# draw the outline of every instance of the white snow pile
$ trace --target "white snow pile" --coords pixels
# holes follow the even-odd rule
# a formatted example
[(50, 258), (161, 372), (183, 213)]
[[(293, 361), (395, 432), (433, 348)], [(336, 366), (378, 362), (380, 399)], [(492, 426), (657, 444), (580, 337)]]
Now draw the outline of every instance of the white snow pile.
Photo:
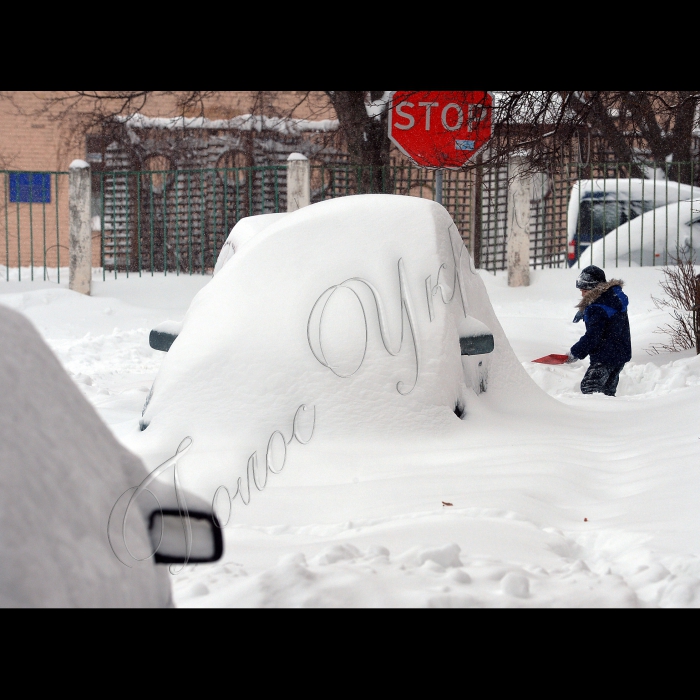
[(171, 118), (157, 117), (150, 117), (137, 113), (129, 115), (118, 115), (115, 119), (131, 129), (149, 128), (170, 129), (234, 129), (242, 131), (261, 131), (266, 130), (278, 132), (284, 134), (295, 135), (302, 132), (325, 132), (338, 130), (339, 121), (331, 119), (313, 120), (246, 114), (237, 116), (230, 119), (210, 119), (202, 117), (175, 117)]
[(0, 264), (0, 282), (11, 281), (41, 281), (56, 282), (63, 281), (67, 282), (69, 278), (69, 267), (64, 267), (58, 268), (44, 267), (39, 265), (35, 266), (24, 266), (20, 268), (14, 267), (10, 267)]
[[(140, 461), (120, 445), (68, 376), (57, 359), (26, 318), (0, 306), (0, 395), (3, 405), (0, 424), (0, 607), (146, 607), (171, 605), (171, 590), (166, 570), (148, 561), (130, 568), (118, 560), (107, 539), (108, 516), (118, 497), (129, 488), (138, 485), (146, 474)], [(151, 550), (144, 513), (136, 511), (126, 522), (126, 541), (137, 555)], [(124, 550), (117, 543), (117, 551), (124, 557)]]
[[(172, 454), (185, 433), (195, 441), (178, 465), (181, 476), (208, 491), (223, 484), (233, 496), (240, 481), (248, 507), (236, 496), (225, 531), (225, 555), (220, 562), (190, 566), (170, 579), (178, 607), (700, 607), (700, 429), (700, 358), (693, 352), (649, 355), (645, 349), (661, 339), (653, 332), (670, 318), (649, 300), (659, 294), (659, 268), (605, 269), (609, 277), (623, 277), (628, 298), (634, 357), (622, 372), (616, 398), (581, 394), (578, 385), (589, 361), (554, 367), (530, 362), (545, 354), (566, 352), (584, 331), (574, 323), (577, 269), (533, 270), (529, 288), (509, 288), (505, 274), (472, 273), (462, 252), (468, 313), (486, 324), (497, 339), (485, 392), (477, 393), (469, 362), (483, 357), (466, 358), (461, 379), (451, 354), (461, 312), (459, 290), (449, 303), (454, 276), (449, 247), (438, 243), (440, 215), (417, 209), (406, 220), (388, 206), (384, 218), (371, 216), (375, 232), (397, 217), (406, 237), (383, 244), (368, 237), (338, 250), (339, 229), (364, 217), (361, 197), (347, 197), (345, 214), (328, 229), (314, 228), (316, 205), (265, 223), (248, 220), (242, 228), (256, 229), (210, 277), (161, 275), (93, 281), (93, 297), (83, 297), (47, 281), (1, 283), (0, 302), (29, 318), (118, 439), (151, 465), (163, 454)], [(312, 306), (325, 290), (356, 275), (372, 283), (385, 303), (388, 346), (396, 351), (403, 317), (405, 339), (397, 356), (388, 354), (380, 338), (376, 308), (365, 284), (351, 283), (367, 312), (367, 356), (352, 377), (338, 377), (313, 356), (306, 333)], [(328, 362), (343, 375), (347, 358), (354, 360), (361, 309), (345, 285), (329, 300), (321, 338)], [(421, 357), (415, 389), (405, 397), (397, 392), (398, 381), (410, 388), (416, 378), (414, 343), (400, 292), (398, 258), (403, 263)], [(182, 322), (182, 332), (167, 354), (148, 348), (148, 331), (164, 321)], [(445, 263), (433, 301), (436, 320), (429, 321), (425, 280), (429, 275), (435, 288), (437, 262)], [(42, 398), (56, 370), (38, 371), (27, 393)], [(149, 428), (139, 430), (142, 407), (155, 378)], [(15, 500), (32, 512), (32, 484), (23, 484)], [(313, 434), (310, 411), (299, 413), (296, 440), (293, 436), (294, 413), (301, 404), (317, 407)], [(248, 475), (249, 456), (256, 452), (259, 491)], [(449, 402), (465, 396), (464, 418), (458, 421)], [(419, 225), (427, 234), (418, 242), (413, 229)], [(265, 471), (269, 443), (272, 469)], [(70, 400), (69, 385), (59, 391)]]
[[(183, 486), (212, 502), (216, 497), (221, 521), (228, 521), (247, 501), (254, 481), (259, 490), (284, 467), (305, 483), (326, 479), (328, 455), (343, 454), (368, 441), (377, 447), (362, 447), (360, 459), (371, 471), (376, 449), (410, 454), (426, 441), (460, 440), (470, 429), (459, 417), (477, 410), (478, 394), (486, 387), (490, 409), (511, 410), (515, 401), (533, 411), (552, 402), (524, 373), (494, 314), (482, 282), (445, 208), (425, 199), (387, 195), (366, 195), (325, 201), (271, 221), (220, 266), (212, 280), (193, 300), (179, 335), (163, 360), (142, 418), (142, 433), (132, 446), (153, 467), (169, 457), (184, 437), (192, 437), (193, 447), (180, 463)], [(461, 360), (460, 338), (481, 332), (495, 336), (495, 351)]]

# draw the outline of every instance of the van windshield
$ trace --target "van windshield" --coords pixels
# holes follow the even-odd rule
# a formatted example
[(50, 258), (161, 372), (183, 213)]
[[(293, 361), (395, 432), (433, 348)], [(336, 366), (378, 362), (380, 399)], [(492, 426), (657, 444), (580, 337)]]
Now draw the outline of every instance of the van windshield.
[(580, 203), (577, 231), (577, 238), (579, 243), (589, 244), (601, 238), (615, 228), (654, 208), (654, 202), (649, 200), (639, 201), (617, 200), (597, 200), (584, 199)]

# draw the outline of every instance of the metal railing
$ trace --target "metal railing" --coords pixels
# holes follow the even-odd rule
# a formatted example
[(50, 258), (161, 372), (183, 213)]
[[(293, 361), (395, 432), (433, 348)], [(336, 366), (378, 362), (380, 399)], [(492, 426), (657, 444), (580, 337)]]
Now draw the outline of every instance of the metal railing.
[(116, 276), (119, 271), (143, 273), (205, 274), (212, 271), (219, 253), (232, 227), (243, 217), (286, 210), (286, 202), (282, 196), (286, 191), (286, 166), (273, 165), (261, 167), (212, 169), (98, 172), (93, 174), (93, 202), (97, 202), (98, 213), (94, 229), (100, 240), (100, 261), (104, 278), (109, 271)]
[[(286, 211), (286, 165), (250, 167), (147, 171), (105, 171), (92, 173), (93, 266), (102, 268), (103, 277), (136, 274), (209, 274), (232, 227), (245, 216)], [(694, 187), (680, 184), (681, 178), (695, 182), (697, 163), (667, 163), (645, 166), (647, 179), (633, 178), (639, 164), (607, 163), (570, 163), (534, 178), (530, 223), (530, 267), (538, 268), (586, 265), (602, 244), (608, 266), (670, 263), (683, 239), (680, 209), (664, 206), (696, 195)], [(68, 172), (28, 173), (0, 171), (0, 277), (61, 280), (68, 261)], [(508, 167), (482, 167), (464, 171), (443, 171), (442, 202), (452, 216), (478, 267), (493, 272), (507, 268), (507, 227)], [(352, 194), (385, 193), (436, 199), (437, 172), (397, 162), (389, 166), (311, 165), (311, 203)], [(630, 244), (636, 218), (641, 216), (641, 239), (636, 249)], [(648, 261), (643, 256), (650, 236), (652, 250), (662, 250)], [(700, 226), (691, 220), (689, 230), (692, 249), (693, 226)], [(605, 235), (615, 228), (614, 241)], [(677, 221), (669, 221), (671, 210)]]
[(62, 269), (65, 277), (68, 263), (68, 172), (32, 172), (0, 171), (0, 278), (37, 279), (60, 281)]
[[(698, 232), (700, 228), (700, 187), (696, 184), (698, 163), (690, 162), (667, 162), (643, 166), (627, 163), (572, 164), (568, 168), (569, 191), (568, 210), (575, 213), (567, 228), (568, 248), (567, 252), (568, 264), (580, 267), (590, 264), (617, 267), (669, 265), (685, 254), (695, 258)], [(647, 177), (639, 177), (641, 169)]]
[[(530, 268), (547, 268), (587, 265), (586, 255), (613, 266), (654, 265), (672, 263), (683, 249), (694, 250), (694, 233), (700, 225), (691, 220), (682, 232), (681, 209), (676, 203), (700, 195), (700, 187), (682, 184), (682, 180), (696, 181), (698, 165), (692, 162), (652, 164), (603, 162), (599, 163), (571, 163), (533, 176), (533, 197), (530, 208)], [(475, 260), (476, 266), (494, 272), (507, 269), (507, 246), (508, 166), (481, 166), (466, 171), (443, 171), (442, 202), (451, 214)], [(312, 202), (349, 194), (378, 192), (436, 198), (436, 173), (404, 163), (373, 171), (369, 168), (311, 166)], [(632, 222), (646, 212), (652, 212), (637, 223)], [(615, 255), (605, 248), (615, 245)]]

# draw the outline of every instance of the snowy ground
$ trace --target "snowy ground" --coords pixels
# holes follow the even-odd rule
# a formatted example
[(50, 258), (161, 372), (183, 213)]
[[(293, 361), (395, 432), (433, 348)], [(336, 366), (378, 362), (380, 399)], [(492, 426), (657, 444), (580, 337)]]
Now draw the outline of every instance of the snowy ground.
[[(259, 495), (241, 520), (228, 524), (224, 559), (215, 564), (191, 566), (171, 579), (176, 603), (182, 607), (344, 606), (465, 607), (700, 607), (700, 411), (700, 359), (691, 352), (650, 356), (645, 349), (662, 338), (652, 332), (668, 318), (654, 307), (649, 296), (658, 293), (659, 269), (634, 268), (615, 271), (627, 282), (634, 355), (622, 373), (617, 397), (582, 396), (577, 388), (588, 362), (556, 367), (533, 364), (529, 360), (546, 354), (564, 352), (581, 336), (583, 324), (571, 324), (578, 295), (573, 285), (577, 270), (534, 271), (530, 288), (508, 289), (504, 275), (482, 274), (498, 317), (520, 361), (537, 384), (563, 404), (561, 421), (547, 422), (523, 410), (513, 410), (494, 421), (492, 413), (475, 411), (464, 423), (469, 433), (468, 449), (455, 451), (432, 444), (401, 458), (374, 444), (374, 470), (358, 469), (351, 453), (338, 458), (325, 483), (308, 483), (291, 469), (276, 477), (277, 486)], [(128, 445), (163, 354), (148, 347), (149, 329), (165, 320), (181, 321), (193, 296), (210, 278), (172, 275), (102, 281), (96, 273), (91, 298), (67, 290), (67, 270), (60, 284), (39, 280), (6, 281), (0, 269), (0, 302), (23, 313), (34, 323), (80, 388), (119, 439)], [(298, 493), (299, 509), (289, 510), (289, 494)], [(313, 503), (314, 520), (305, 519), (304, 503)]]

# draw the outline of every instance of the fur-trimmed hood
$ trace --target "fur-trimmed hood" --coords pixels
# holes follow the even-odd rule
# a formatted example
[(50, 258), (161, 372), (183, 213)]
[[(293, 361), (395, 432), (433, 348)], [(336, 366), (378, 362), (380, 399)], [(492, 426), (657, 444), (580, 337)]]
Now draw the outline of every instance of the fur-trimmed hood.
[(610, 280), (599, 284), (584, 295), (581, 300), (576, 306), (580, 311), (584, 311), (586, 307), (593, 303), (603, 294), (610, 289), (616, 286), (624, 287), (624, 282), (620, 279), (612, 279)]

